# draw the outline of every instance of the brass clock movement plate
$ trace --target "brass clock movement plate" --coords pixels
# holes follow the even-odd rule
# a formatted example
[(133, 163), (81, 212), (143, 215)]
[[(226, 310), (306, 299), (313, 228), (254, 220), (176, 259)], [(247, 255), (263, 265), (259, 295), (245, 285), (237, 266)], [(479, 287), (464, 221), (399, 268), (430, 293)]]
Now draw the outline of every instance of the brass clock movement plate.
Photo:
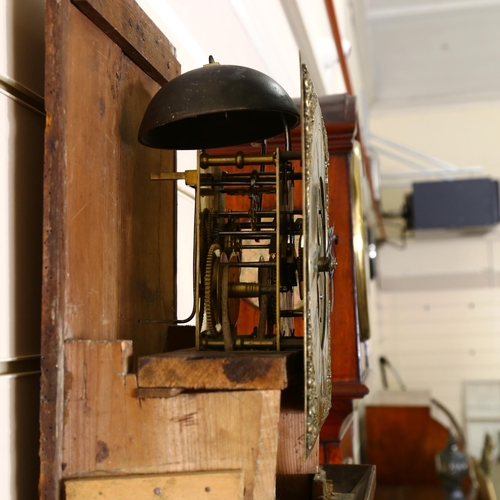
[(306, 291), (304, 299), (304, 339), (306, 440), (306, 456), (310, 453), (316, 442), (322, 425), (331, 407), (330, 321), (331, 303), (333, 299), (332, 280), (335, 263), (331, 253), (333, 236), (328, 220), (328, 171), (329, 157), (326, 131), (316, 93), (306, 65), (301, 63), (302, 89), (302, 106), (301, 110), (302, 132), (302, 150), (304, 229), (304, 280), (306, 284)]

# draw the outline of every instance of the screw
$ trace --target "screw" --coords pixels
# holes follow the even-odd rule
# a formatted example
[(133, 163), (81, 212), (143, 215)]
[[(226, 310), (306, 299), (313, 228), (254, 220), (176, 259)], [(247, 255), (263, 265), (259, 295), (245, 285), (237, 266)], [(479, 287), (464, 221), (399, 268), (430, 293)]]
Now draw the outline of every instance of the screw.
[(155, 488), (154, 490), (154, 494), (156, 495), (160, 495), (162, 492), (163, 491), (159, 488)]

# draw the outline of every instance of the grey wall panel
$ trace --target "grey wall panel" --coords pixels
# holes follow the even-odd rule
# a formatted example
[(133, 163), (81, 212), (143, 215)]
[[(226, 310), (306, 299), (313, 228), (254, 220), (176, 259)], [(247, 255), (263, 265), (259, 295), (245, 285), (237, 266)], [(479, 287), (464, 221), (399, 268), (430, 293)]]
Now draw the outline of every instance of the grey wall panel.
[(491, 179), (466, 179), (468, 180), (445, 181), (414, 183), (412, 203), (413, 211), (413, 225), (415, 229), (458, 228), (481, 226), (491, 226), (500, 222), (498, 181)]

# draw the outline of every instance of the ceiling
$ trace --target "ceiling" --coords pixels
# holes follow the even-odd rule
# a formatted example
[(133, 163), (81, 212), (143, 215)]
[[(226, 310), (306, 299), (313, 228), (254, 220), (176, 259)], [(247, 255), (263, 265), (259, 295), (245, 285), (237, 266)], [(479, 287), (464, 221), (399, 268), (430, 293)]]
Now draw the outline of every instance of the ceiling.
[(386, 106), (397, 107), (418, 104), (428, 104), (458, 101), (473, 101), (500, 98), (500, 0), (364, 0), (361, 23), (367, 32), (363, 49), (366, 53), (365, 71), (368, 76), (370, 99), (373, 106)]
[(167, 35), (177, 49), (183, 72), (193, 69), (208, 62), (208, 55), (213, 55), (215, 60), (223, 64), (234, 64), (251, 67), (267, 74), (283, 86), (292, 97), (300, 97), (299, 47), (313, 77), (319, 95), (344, 91), (343, 84), (339, 89), (336, 75), (337, 57), (324, 2), (320, 0), (313, 2), (305, 0), (213, 0), (206, 2), (199, 0), (138, 0), (138, 2)]
[[(351, 43), (355, 52), (349, 59), (352, 73), (359, 67), (362, 83), (356, 89), (370, 107), (377, 108), (460, 101), (473, 101), (500, 98), (500, 0), (335, 0), (338, 21), (344, 37), (344, 52), (349, 53)], [(166, 33), (179, 51), (178, 56), (185, 72), (207, 62), (209, 53), (222, 63), (249, 66), (267, 73), (275, 79), (294, 97), (300, 96), (298, 50), (307, 62), (319, 95), (345, 91), (324, 0), (212, 0), (208, 3), (197, 0), (139, 0), (140, 4), (163, 23)]]
[[(375, 111), (394, 110), (454, 103), (467, 103), (500, 99), (500, 0), (334, 0), (344, 53), (347, 57), (362, 118)], [(319, 95), (343, 93), (345, 88), (324, 0), (177, 0), (137, 0), (177, 48), (177, 56), (185, 72), (207, 63), (209, 54), (222, 64), (233, 64), (251, 67), (268, 74), (284, 87), (292, 97), (300, 97), (299, 49), (308, 66)], [(418, 169), (418, 179), (446, 170), (448, 175), (469, 175), (475, 172), (461, 168), (415, 151), (402, 150), (400, 145), (372, 143), (377, 137), (366, 133), (367, 141), (384, 157), (379, 166), (382, 177), (384, 171), (392, 171), (394, 161), (411, 172), (403, 175), (405, 185)], [(393, 153), (383, 152), (390, 146)], [(401, 157), (410, 153), (410, 159)]]

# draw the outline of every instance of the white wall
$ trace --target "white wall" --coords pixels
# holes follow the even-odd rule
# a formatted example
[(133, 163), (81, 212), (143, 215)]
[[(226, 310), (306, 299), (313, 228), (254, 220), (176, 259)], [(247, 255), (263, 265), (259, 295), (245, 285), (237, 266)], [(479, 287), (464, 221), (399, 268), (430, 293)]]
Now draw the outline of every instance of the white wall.
[[(476, 288), (465, 294), (463, 290), (398, 292), (380, 292), (377, 299), (379, 330), (378, 344), (379, 352), (388, 358), (401, 375), (408, 389), (430, 389), (433, 395), (451, 409), (456, 416), (462, 418), (463, 408), (463, 381), (468, 380), (487, 380), (500, 378), (500, 295), (500, 288)], [(392, 388), (397, 388), (395, 380), (391, 378)]]
[[(430, 389), (433, 395), (450, 408), (459, 419), (463, 419), (463, 381), (500, 379), (500, 229), (495, 228), (488, 231), (439, 231), (418, 233), (409, 238), (404, 249), (387, 244), (379, 249), (379, 289), (376, 300), (378, 315), (377, 334), (373, 341), (379, 354), (386, 356), (401, 374), (408, 388)], [(500, 103), (493, 102), (424, 108), (418, 108), (373, 114), (370, 123), (372, 132), (459, 166), (481, 165), (485, 168), (480, 175), (499, 179), (500, 175), (500, 142), (498, 138), (500, 127)], [(385, 210), (399, 210), (403, 203), (403, 194), (411, 189), (385, 188), (382, 192), (382, 202)], [(381, 156), (381, 171), (408, 171), (408, 169)], [(398, 231), (389, 230), (390, 238), (400, 244)]]
[[(397, 110), (393, 111), (376, 111), (371, 113), (370, 128), (372, 133), (382, 136), (427, 154), (449, 162), (461, 167), (477, 165), (484, 166), (484, 175), (500, 176), (500, 167), (498, 161), (500, 154), (500, 144), (498, 140), (498, 131), (500, 127), (500, 101), (469, 103)], [(381, 155), (382, 171), (408, 171), (408, 167), (403, 167)]]

